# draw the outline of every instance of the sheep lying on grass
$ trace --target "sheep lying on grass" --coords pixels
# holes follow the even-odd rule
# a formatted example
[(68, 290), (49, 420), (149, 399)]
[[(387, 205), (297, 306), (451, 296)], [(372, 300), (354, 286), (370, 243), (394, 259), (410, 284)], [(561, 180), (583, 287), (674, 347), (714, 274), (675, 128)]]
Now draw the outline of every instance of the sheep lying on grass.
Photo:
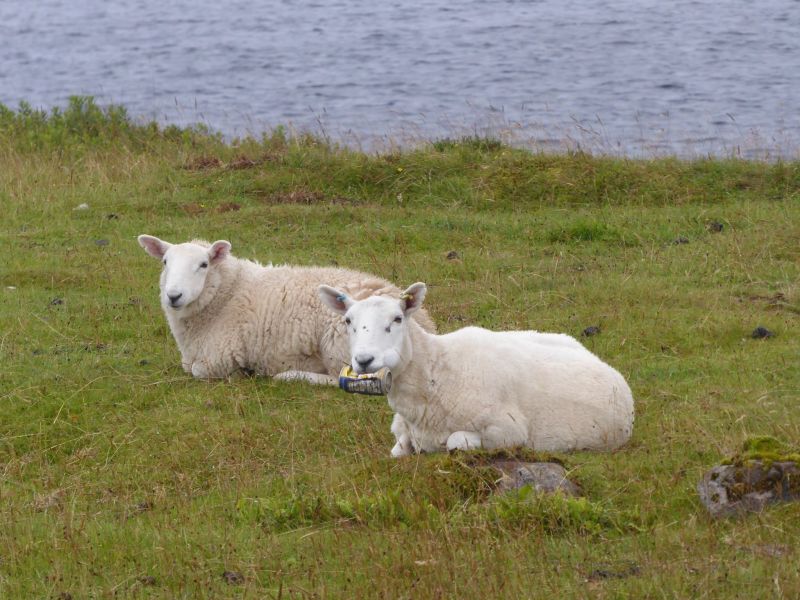
[(352, 369), (359, 373), (373, 373), (386, 366), (394, 377), (388, 396), (389, 406), (396, 412), (392, 426), (397, 442), (392, 451), (393, 456), (447, 449), (494, 448), (522, 445), (545, 451), (564, 451), (576, 449), (613, 449), (629, 440), (634, 420), (632, 392), (623, 377), (570, 336), (529, 331), (495, 332), (476, 327), (467, 327), (445, 335), (429, 334), (408, 318), (420, 308), (426, 292), (425, 283), (415, 283), (398, 299), (375, 297), (357, 301), (342, 290), (320, 285), (320, 297), (333, 311), (344, 315), (348, 328)]
[[(338, 372), (349, 360), (346, 332), (339, 319), (321, 306), (317, 292), (318, 285), (324, 281), (333, 281), (355, 298), (364, 298), (374, 294), (399, 296), (400, 290), (385, 280), (363, 273), (336, 268), (285, 266), (263, 266), (254, 262), (237, 258), (230, 254), (231, 243), (225, 241), (172, 244), (148, 235), (140, 235), (137, 240), (147, 253), (163, 262), (160, 284), (161, 303), (171, 330), (180, 350), (184, 370), (199, 378), (222, 378), (240, 371), (290, 380), (301, 379), (314, 383), (335, 385)], [(436, 326), (425, 312), (415, 318), (425, 330), (434, 331)]]

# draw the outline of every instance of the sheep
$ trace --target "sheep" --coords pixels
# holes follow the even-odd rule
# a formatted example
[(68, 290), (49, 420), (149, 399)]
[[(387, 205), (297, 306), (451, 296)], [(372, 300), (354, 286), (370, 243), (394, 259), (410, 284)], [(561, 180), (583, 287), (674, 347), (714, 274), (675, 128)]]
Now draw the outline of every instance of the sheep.
[(323, 284), (318, 291), (324, 304), (345, 318), (349, 336), (351, 367), (358, 373), (373, 373), (386, 366), (394, 376), (387, 398), (394, 415), (391, 430), (397, 441), (390, 454), (397, 457), (415, 453), (458, 449), (524, 446), (543, 451), (566, 451), (580, 449), (615, 449), (629, 440), (634, 418), (632, 393), (623, 376), (568, 335), (527, 331), (496, 332), (477, 327), (466, 327), (442, 336), (427, 332), (408, 318), (420, 309), (427, 289), (424, 283), (414, 283), (397, 300), (378, 296), (356, 301), (344, 291)]
[[(148, 235), (140, 235), (137, 240), (147, 253), (163, 262), (160, 280), (160, 301), (171, 331), (180, 351), (183, 369), (197, 378), (225, 378), (240, 372), (274, 377), (284, 380), (303, 380), (316, 384), (335, 385), (341, 365), (349, 363), (346, 333), (338, 318), (321, 306), (316, 290), (320, 282), (333, 280), (356, 298), (377, 294), (399, 295), (400, 289), (384, 280), (364, 273), (338, 268), (263, 265), (232, 256), (230, 242), (222, 240), (210, 244), (201, 240), (176, 245)], [(420, 313), (416, 319), (425, 330), (434, 331), (435, 327), (427, 313)]]

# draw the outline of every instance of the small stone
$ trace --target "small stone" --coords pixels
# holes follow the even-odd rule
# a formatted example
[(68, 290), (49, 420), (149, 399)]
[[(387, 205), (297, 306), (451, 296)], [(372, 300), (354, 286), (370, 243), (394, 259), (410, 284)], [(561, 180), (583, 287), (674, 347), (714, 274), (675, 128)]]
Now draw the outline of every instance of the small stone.
[(715, 220), (710, 222), (707, 226), (708, 230), (711, 232), (718, 233), (723, 231), (724, 225), (718, 221)]
[(229, 584), (234, 585), (240, 584), (244, 582), (244, 577), (241, 573), (229, 571), (224, 571), (222, 574), (223, 579)]
[(683, 236), (679, 236), (679, 237), (672, 241), (674, 245), (687, 244), (689, 243), (689, 239), (687, 237)]
[(460, 258), (460, 256), (458, 252), (454, 250), (452, 250), (447, 253), (446, 258), (448, 260), (456, 260)]
[(619, 565), (602, 564), (598, 564), (595, 569), (588, 574), (588, 581), (594, 581), (605, 579), (620, 579), (639, 575), (641, 571), (640, 567), (635, 563), (631, 562), (627, 562)]
[(497, 489), (503, 492), (521, 488), (527, 485), (531, 486), (536, 493), (552, 493), (556, 491), (560, 491), (569, 496), (581, 496), (580, 488), (567, 478), (567, 473), (563, 466), (552, 462), (523, 462), (511, 460), (500, 460), (492, 462), (493, 466), (501, 472), (502, 478)]
[(754, 339), (763, 339), (767, 338), (774, 337), (775, 334), (771, 331), (762, 326), (759, 326), (752, 332), (751, 337)]
[(51, 300), (50, 305), (56, 306), (59, 305), (63, 305), (65, 301), (61, 298), (56, 297)]
[(582, 331), (582, 336), (586, 337), (590, 337), (599, 334), (601, 331), (599, 326), (590, 326), (586, 328)]
[(143, 501), (136, 504), (133, 508), (133, 512), (136, 514), (146, 512), (153, 509), (153, 505), (150, 501)]
[(99, 239), (94, 241), (97, 246), (105, 246), (109, 245), (109, 241), (106, 239)]

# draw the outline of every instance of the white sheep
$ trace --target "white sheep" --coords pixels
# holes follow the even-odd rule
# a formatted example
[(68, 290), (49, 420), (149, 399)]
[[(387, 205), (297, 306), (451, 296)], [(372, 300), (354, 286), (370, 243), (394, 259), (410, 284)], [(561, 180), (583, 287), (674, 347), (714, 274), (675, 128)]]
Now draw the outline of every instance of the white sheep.
[(421, 307), (426, 291), (425, 283), (417, 283), (408, 288), (399, 299), (372, 297), (358, 301), (349, 297), (345, 291), (322, 285), (319, 291), (323, 302), (337, 313), (344, 315), (348, 329), (352, 369), (359, 373), (373, 373), (386, 366), (394, 376), (387, 400), (395, 415), (391, 430), (398, 441), (390, 453), (395, 456), (454, 449), (508, 447), (522, 445), (544, 451), (565, 451), (577, 449), (614, 449), (630, 439), (634, 418), (632, 393), (623, 376), (570, 336), (530, 331), (495, 332), (476, 327), (467, 327), (445, 335), (429, 334), (408, 318)]
[[(286, 266), (263, 266), (255, 262), (234, 257), (230, 252), (231, 244), (223, 240), (211, 244), (197, 240), (188, 243), (172, 244), (148, 235), (140, 235), (137, 240), (147, 253), (163, 262), (160, 283), (161, 303), (172, 333), (180, 350), (184, 370), (199, 378), (222, 378), (241, 372), (271, 376), (286, 380), (301, 379), (313, 383), (335, 385), (340, 368), (349, 361), (346, 331), (340, 320), (320, 305), (317, 288), (322, 281), (333, 281), (355, 297), (362, 298), (375, 294), (399, 295), (400, 290), (385, 280), (363, 273), (337, 268)], [(418, 315), (417, 319), (426, 330), (436, 329), (427, 313)]]

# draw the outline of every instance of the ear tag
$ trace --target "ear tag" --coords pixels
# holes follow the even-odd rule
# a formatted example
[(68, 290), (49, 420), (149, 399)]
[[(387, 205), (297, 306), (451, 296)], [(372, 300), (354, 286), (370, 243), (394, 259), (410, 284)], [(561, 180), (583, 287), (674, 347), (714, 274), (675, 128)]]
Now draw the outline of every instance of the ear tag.
[(337, 302), (342, 302), (342, 303), (346, 300), (346, 296), (344, 295), (338, 295), (336, 298)]

